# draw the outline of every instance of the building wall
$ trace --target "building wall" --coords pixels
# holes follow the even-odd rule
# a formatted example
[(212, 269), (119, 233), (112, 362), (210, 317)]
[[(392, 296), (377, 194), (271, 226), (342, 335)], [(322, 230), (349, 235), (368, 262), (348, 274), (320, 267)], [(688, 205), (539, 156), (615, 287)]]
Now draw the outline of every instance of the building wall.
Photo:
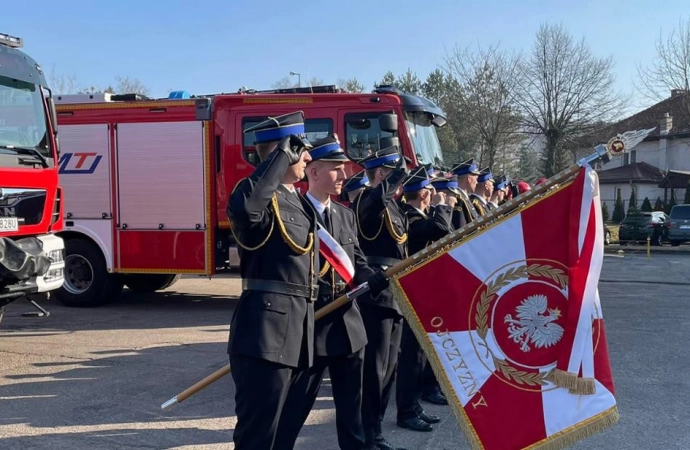
[[(609, 220), (611, 219), (618, 189), (621, 189), (621, 197), (623, 201), (626, 213), (627, 213), (632, 186), (628, 183), (622, 183), (618, 184), (600, 184), (600, 191), (602, 204), (606, 203), (609, 213)], [(640, 208), (645, 197), (649, 198), (653, 208), (658, 196), (663, 202), (664, 198), (664, 189), (659, 187), (655, 184), (636, 184), (637, 202), (637, 207)], [(684, 192), (676, 192), (677, 203), (682, 203)], [(679, 193), (681, 196), (680, 200), (678, 197)], [(670, 190), (668, 194), (670, 200)]]
[(608, 163), (600, 166), (598, 170), (606, 170), (623, 166), (630, 163), (638, 162), (645, 162), (658, 168), (663, 171), (670, 170), (690, 171), (690, 139), (673, 139), (671, 140), (663, 139), (656, 141), (646, 141), (640, 143), (626, 155), (615, 157)]

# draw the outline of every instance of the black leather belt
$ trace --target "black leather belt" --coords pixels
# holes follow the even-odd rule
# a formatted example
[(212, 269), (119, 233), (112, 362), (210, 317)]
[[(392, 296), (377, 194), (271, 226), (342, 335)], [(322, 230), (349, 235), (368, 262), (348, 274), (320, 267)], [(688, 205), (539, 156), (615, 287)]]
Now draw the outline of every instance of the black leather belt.
[(242, 290), (248, 290), (261, 291), (307, 298), (311, 300), (316, 299), (318, 292), (318, 287), (313, 287), (274, 280), (252, 279), (242, 279)]
[(402, 260), (394, 258), (382, 257), (371, 256), (367, 256), (366, 258), (368, 265), (374, 265), (388, 268), (393, 266)]

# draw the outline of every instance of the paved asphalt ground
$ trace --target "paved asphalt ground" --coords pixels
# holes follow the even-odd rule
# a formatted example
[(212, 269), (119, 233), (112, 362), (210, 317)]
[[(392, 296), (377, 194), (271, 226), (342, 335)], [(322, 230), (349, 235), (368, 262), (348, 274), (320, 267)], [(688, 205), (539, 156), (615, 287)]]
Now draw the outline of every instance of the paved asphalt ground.
[[(125, 293), (119, 303), (96, 309), (69, 309), (51, 301), (44, 305), (52, 312), (48, 319), (20, 317), (22, 312), (33, 310), (25, 303), (10, 305), (0, 329), (0, 449), (182, 449), (230, 449), (234, 422), (232, 381), (229, 375), (167, 413), (160, 410), (161, 403), (226, 363), (225, 350), (229, 321), (239, 289), (237, 278), (217, 279), (185, 278), (165, 292), (144, 296)], [(621, 417), (619, 424), (572, 447), (579, 449), (690, 449), (690, 254), (653, 254), (650, 260), (644, 255), (626, 253), (624, 257), (606, 255), (600, 288)], [(393, 403), (384, 425), (388, 440), (411, 449), (447, 449), (468, 448), (449, 408), (427, 405), (429, 411), (444, 418), (432, 433), (417, 433), (397, 428)], [(300, 437), (297, 449), (337, 449), (331, 389), (326, 383)]]

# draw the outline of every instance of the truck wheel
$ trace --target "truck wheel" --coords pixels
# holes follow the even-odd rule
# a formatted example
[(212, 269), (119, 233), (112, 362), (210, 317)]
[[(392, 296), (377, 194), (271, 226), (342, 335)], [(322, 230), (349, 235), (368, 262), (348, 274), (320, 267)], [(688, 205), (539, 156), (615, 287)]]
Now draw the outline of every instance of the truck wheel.
[(173, 284), (182, 276), (178, 274), (133, 274), (131, 275), (126, 275), (124, 278), (125, 285), (132, 291), (136, 293), (149, 293), (164, 289), (171, 286)]
[(92, 307), (104, 305), (116, 299), (122, 290), (123, 284), (121, 277), (115, 274), (108, 273), (105, 260), (99, 248), (92, 243), (82, 239), (70, 239), (65, 241), (65, 280), (63, 286), (55, 292), (56, 298), (66, 306), (75, 307)]

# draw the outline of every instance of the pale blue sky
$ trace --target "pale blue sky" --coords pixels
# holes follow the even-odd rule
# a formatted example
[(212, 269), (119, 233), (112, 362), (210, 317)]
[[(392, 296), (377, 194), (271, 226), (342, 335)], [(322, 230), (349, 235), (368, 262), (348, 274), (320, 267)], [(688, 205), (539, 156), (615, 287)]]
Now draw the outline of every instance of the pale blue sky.
[(597, 55), (614, 55), (618, 89), (631, 93), (636, 63), (648, 61), (654, 54), (655, 40), (661, 31), (669, 31), (690, 13), (689, 0), (533, 1), (493, 1), (351, 0), (343, 2), (298, 0), (281, 1), (269, 0), (181, 1), (127, 0), (105, 1), (63, 0), (23, 3), (15, 1), (1, 7), (0, 31), (24, 37), (26, 50), (49, 72), (76, 76), (81, 85), (107, 86), (118, 75), (136, 77), (152, 89), (152, 97), (165, 97), (169, 90), (186, 90), (194, 94), (233, 92), (242, 86), (265, 89), (291, 71), (300, 72), (303, 80), (313, 75), (333, 84), (339, 78), (357, 77), (369, 89), (388, 69), (399, 75), (409, 67), (422, 78), (442, 63), (445, 56), (456, 44), (463, 46), (499, 42), (506, 48), (528, 51), (541, 22), (563, 23), (577, 38), (584, 36)]

